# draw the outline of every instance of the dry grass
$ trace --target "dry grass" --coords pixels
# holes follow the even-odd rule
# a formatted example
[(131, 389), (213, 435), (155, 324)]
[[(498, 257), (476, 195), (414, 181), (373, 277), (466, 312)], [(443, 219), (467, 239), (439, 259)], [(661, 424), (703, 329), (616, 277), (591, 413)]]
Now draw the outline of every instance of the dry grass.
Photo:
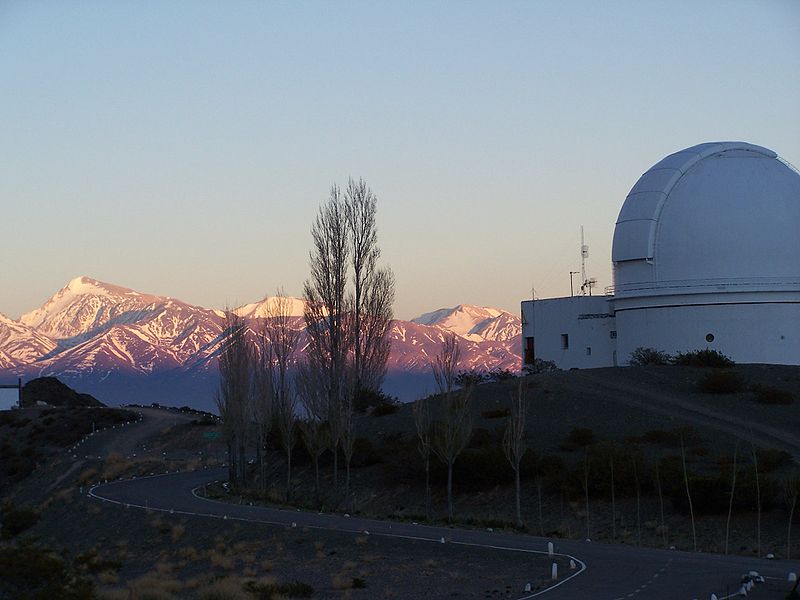
[(126, 473), (132, 468), (133, 464), (118, 453), (110, 453), (106, 459), (103, 468), (100, 478), (111, 480), (116, 479)]
[(261, 571), (265, 572), (269, 572), (273, 570), (274, 566), (272, 562), (272, 561), (266, 559), (262, 561), (260, 565)]
[(365, 545), (369, 542), (367, 536), (357, 536), (355, 539), (355, 543), (360, 546)]
[(98, 478), (98, 470), (95, 468), (90, 468), (85, 470), (78, 476), (77, 483), (80, 485), (84, 485), (96, 482)]
[(104, 584), (110, 585), (117, 584), (119, 580), (118, 576), (115, 572), (111, 571), (102, 571), (97, 577), (100, 582)]
[(252, 600), (252, 597), (244, 591), (242, 581), (237, 578), (225, 578), (213, 582), (201, 587), (198, 591), (198, 598), (201, 600)]
[(172, 527), (171, 534), (171, 538), (173, 543), (177, 543), (183, 536), (185, 532), (186, 528), (183, 524), (177, 524)]
[(209, 559), (212, 567), (228, 571), (233, 570), (235, 562), (234, 558), (216, 549), (215, 549), (210, 552)]

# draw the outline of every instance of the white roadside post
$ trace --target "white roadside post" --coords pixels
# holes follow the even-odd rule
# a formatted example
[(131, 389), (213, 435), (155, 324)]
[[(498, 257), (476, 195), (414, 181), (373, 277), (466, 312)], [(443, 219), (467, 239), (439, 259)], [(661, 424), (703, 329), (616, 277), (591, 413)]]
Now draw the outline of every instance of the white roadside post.
[(558, 566), (556, 562), (552, 562), (551, 573), (551, 579), (554, 581), (558, 579)]
[(547, 546), (548, 554), (549, 557), (553, 557), (554, 551), (554, 546), (552, 542), (548, 542)]

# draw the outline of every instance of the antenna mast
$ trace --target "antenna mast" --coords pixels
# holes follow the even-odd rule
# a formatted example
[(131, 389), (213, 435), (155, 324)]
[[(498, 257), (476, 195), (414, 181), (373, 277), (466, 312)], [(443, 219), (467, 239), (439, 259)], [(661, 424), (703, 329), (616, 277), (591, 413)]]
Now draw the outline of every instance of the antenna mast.
[(592, 288), (596, 285), (597, 281), (595, 278), (587, 278), (586, 269), (586, 260), (588, 257), (588, 245), (585, 244), (584, 235), (584, 227), (581, 225), (581, 276), (582, 280), (581, 289), (581, 295), (586, 295), (588, 290), (588, 295), (592, 296)]

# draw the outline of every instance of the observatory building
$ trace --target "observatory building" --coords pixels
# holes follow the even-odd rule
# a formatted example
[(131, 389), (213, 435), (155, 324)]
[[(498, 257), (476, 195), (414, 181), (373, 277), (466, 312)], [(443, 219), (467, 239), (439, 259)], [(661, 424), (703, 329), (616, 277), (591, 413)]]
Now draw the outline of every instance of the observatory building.
[(641, 346), (669, 352), (714, 349), (741, 363), (800, 364), (800, 174), (772, 150), (742, 142), (712, 142), (694, 146), (667, 156), (642, 175), (626, 197), (616, 222), (612, 253), (614, 284), (604, 295), (586, 295), (592, 285), (586, 280), (579, 296), (522, 302), (523, 360), (527, 365), (538, 359), (554, 361), (560, 368), (582, 368), (627, 365), (632, 351)]

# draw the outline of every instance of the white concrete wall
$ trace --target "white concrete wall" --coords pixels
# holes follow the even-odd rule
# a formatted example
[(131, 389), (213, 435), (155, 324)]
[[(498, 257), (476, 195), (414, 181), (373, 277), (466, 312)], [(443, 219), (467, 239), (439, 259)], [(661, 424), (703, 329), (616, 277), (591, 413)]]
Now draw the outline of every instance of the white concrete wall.
[[(607, 297), (601, 296), (575, 296), (522, 302), (522, 317), (523, 321), (522, 346), (523, 358), (525, 352), (526, 338), (533, 337), (535, 342), (535, 358), (554, 361), (558, 367), (563, 369), (578, 368), (592, 368), (613, 366), (615, 359), (616, 340), (611, 337), (611, 332), (616, 330), (614, 316), (610, 314), (611, 306)], [(565, 349), (562, 345), (562, 334), (569, 335), (569, 347)], [(587, 354), (587, 348), (591, 348), (591, 354)]]
[[(623, 303), (618, 303), (616, 314), (618, 363), (622, 365), (628, 364), (630, 353), (638, 347), (650, 347), (671, 353), (709, 348), (719, 351), (740, 363), (800, 364), (800, 303), (783, 303), (722, 304), (699, 306), (680, 306), (644, 308), (621, 310)], [(713, 342), (707, 342), (705, 336), (710, 333), (714, 336)]]
[(0, 388), (0, 410), (7, 410), (13, 407), (18, 407), (19, 399), (19, 391), (15, 387), (14, 389)]

